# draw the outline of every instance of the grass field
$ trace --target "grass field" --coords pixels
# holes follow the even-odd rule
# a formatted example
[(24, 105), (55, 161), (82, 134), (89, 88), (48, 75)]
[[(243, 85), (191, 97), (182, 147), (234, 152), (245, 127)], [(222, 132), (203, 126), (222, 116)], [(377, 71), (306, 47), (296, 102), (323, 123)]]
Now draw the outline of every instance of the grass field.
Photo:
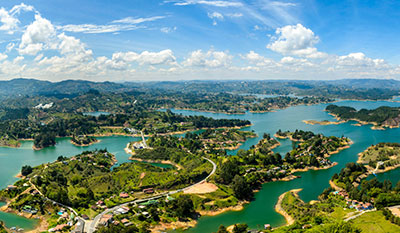
[(370, 212), (366, 213), (355, 219), (351, 221), (354, 225), (361, 229), (363, 233), (391, 233), (400, 232), (400, 226), (391, 223), (390, 221), (386, 220), (382, 213), (382, 211), (377, 211), (373, 212)]

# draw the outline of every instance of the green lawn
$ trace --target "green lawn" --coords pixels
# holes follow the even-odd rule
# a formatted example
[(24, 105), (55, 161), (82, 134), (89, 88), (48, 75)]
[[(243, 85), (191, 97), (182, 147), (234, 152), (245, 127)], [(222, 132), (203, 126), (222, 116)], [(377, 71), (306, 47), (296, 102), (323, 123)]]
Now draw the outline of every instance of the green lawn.
[(391, 233), (400, 232), (400, 226), (391, 223), (390, 221), (386, 220), (382, 213), (382, 211), (376, 211), (374, 212), (370, 212), (366, 213), (351, 221), (354, 225), (361, 229), (363, 233)]

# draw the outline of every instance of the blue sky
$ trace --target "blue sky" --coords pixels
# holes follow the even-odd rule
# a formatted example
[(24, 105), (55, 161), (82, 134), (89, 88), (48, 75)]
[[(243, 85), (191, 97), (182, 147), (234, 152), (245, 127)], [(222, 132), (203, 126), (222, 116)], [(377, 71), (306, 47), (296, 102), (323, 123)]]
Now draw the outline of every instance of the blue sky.
[(220, 79), (328, 79), (355, 78), (399, 78), (400, 64), (399, 47), (400, 1), (317, 1), (305, 0), (301, 1), (257, 0), (248, 1), (202, 0), (133, 0), (119, 1), (93, 0), (77, 1), (43, 0), (25, 1), (1, 0), (0, 5), (0, 79), (9, 79), (23, 77), (57, 81), (65, 79), (85, 79), (97, 81)]

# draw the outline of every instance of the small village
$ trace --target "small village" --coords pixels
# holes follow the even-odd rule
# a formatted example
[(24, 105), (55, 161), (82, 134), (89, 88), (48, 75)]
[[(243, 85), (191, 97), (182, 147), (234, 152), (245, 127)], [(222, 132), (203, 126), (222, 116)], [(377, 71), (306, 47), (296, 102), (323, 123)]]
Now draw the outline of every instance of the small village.
[(336, 191), (332, 192), (332, 194), (337, 195), (343, 197), (347, 204), (350, 209), (355, 209), (358, 211), (362, 211), (371, 210), (374, 208), (373, 204), (372, 204), (368, 202), (361, 202), (356, 200), (352, 200), (349, 196), (347, 192), (342, 190), (343, 191)]

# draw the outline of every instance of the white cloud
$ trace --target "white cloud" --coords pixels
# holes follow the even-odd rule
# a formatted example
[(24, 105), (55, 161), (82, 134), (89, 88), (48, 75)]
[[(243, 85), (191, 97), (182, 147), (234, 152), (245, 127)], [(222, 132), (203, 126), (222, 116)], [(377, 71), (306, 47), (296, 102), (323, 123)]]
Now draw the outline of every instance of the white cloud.
[(141, 65), (172, 65), (176, 64), (176, 59), (171, 49), (167, 49), (159, 52), (155, 52), (143, 51), (143, 52), (139, 54), (134, 52), (129, 52), (121, 53), (123, 52), (115, 53), (112, 56), (112, 61), (117, 62), (123, 61), (124, 62), (136, 62), (140, 64)]
[(11, 34), (13, 34), (18, 28), (18, 24), (21, 22), (15, 17), (23, 11), (34, 11), (34, 10), (33, 6), (26, 5), (23, 3), (19, 4), (21, 5), (16, 5), (9, 11), (8, 11), (4, 8), (0, 8), (0, 23), (1, 23), (0, 27), (0, 31), (6, 31), (6, 33)]
[(142, 18), (138, 18), (128, 17), (118, 20), (114, 20), (109, 24), (105, 25), (87, 24), (71, 24), (60, 26), (57, 28), (66, 32), (85, 33), (91, 34), (106, 33), (111, 33), (123, 31), (129, 31), (144, 28), (146, 26), (138, 25), (146, 22), (150, 22), (162, 19), (167, 16), (154, 16), (152, 17)]
[(19, 14), (23, 11), (27, 12), (34, 11), (36, 12), (34, 7), (30, 5), (27, 5), (23, 3), (22, 3), (18, 5), (15, 5), (10, 11), (10, 12), (12, 15)]
[(0, 23), (1, 23), (0, 27), (0, 31), (5, 31), (9, 34), (13, 34), (14, 30), (17, 29), (19, 21), (19, 20), (11, 15), (10, 14), (8, 11), (3, 8), (0, 8)]
[(344, 66), (349, 66), (368, 67), (376, 67), (378, 68), (383, 66), (386, 65), (385, 61), (382, 59), (374, 59), (367, 57), (364, 53), (358, 52), (360, 53), (351, 53), (347, 55), (343, 56), (339, 56), (336, 61), (337, 65)]
[(273, 38), (272, 42), (267, 45), (267, 48), (284, 55), (290, 55), (306, 57), (315, 58), (320, 58), (325, 56), (326, 54), (317, 51), (317, 47), (316, 49), (315, 46), (319, 41), (319, 37), (315, 35), (313, 31), (307, 28), (300, 24), (295, 25), (290, 25), (286, 26), (276, 29), (276, 34), (277, 38)]
[(143, 18), (139, 18), (127, 17), (119, 20), (115, 20), (110, 23), (117, 23), (134, 24), (138, 24), (146, 22), (156, 21), (157, 20), (163, 19), (166, 17), (164, 16), (155, 16), (151, 17)]
[(135, 25), (104, 25), (84, 24), (78, 25), (68, 24), (70, 25), (66, 25), (58, 27), (58, 29), (60, 29), (66, 32), (85, 33), (91, 34), (106, 33), (110, 33), (122, 31), (126, 31), (135, 30), (144, 27), (140, 27)]
[(175, 27), (163, 27), (159, 30), (162, 32), (167, 34), (173, 32), (177, 30), (177, 29), (176, 25)]
[(257, 66), (272, 66), (276, 65), (276, 62), (271, 59), (267, 58), (264, 57), (257, 53), (253, 51), (250, 51), (250, 52), (244, 55), (244, 56), (242, 55), (241, 57), (246, 60), (251, 64), (253, 64)]
[(8, 55), (0, 53), (0, 61), (4, 60), (8, 58)]
[(182, 1), (165, 1), (166, 3), (173, 2), (174, 2), (174, 5), (182, 6), (198, 4), (211, 6), (218, 7), (240, 7), (244, 5), (240, 2), (234, 1), (215, 1), (197, 0), (184, 0)]
[(8, 43), (6, 47), (6, 52), (9, 52), (15, 47), (15, 43)]
[(238, 18), (243, 17), (243, 14), (241, 13), (227, 13), (226, 16), (233, 18)]
[(56, 35), (56, 31), (54, 27), (49, 20), (42, 17), (36, 13), (34, 22), (28, 26), (22, 37), (21, 42), (19, 46), (19, 53), (22, 54), (35, 55), (43, 49), (48, 48), (55, 46), (51, 43)]
[(196, 50), (191, 53), (189, 57), (182, 63), (185, 66), (190, 66), (207, 67), (211, 68), (222, 67), (226, 67), (230, 65), (232, 61), (233, 57), (226, 52), (210, 50), (205, 53), (201, 50)]
[(220, 13), (218, 12), (214, 12), (212, 13), (208, 13), (208, 17), (213, 20), (213, 24), (214, 26), (217, 25), (217, 20), (224, 20), (224, 16)]

